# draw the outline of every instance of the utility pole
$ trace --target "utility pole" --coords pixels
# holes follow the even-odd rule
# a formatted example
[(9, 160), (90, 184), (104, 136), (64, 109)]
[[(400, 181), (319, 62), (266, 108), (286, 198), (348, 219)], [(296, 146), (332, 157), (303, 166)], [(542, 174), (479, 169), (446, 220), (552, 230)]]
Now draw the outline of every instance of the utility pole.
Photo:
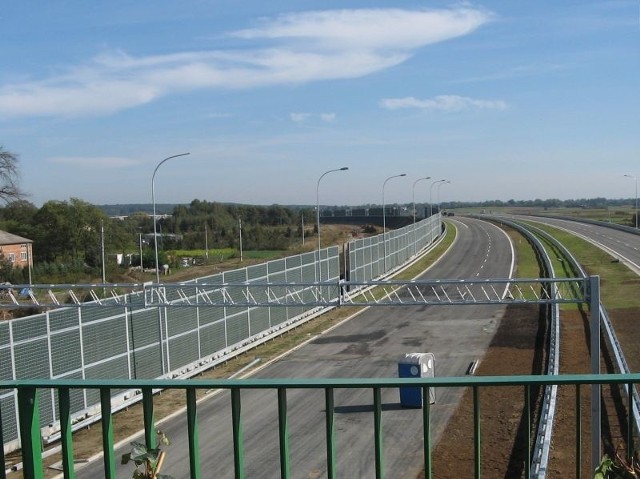
[(243, 260), (243, 255), (242, 236), (242, 225), (241, 218), (238, 218), (239, 222), (239, 240), (240, 258), (240, 262), (244, 261)]

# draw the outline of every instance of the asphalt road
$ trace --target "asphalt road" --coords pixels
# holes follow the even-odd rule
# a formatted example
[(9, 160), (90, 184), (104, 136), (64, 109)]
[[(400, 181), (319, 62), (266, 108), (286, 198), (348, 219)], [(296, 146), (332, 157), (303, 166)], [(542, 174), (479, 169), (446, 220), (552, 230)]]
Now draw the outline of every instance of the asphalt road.
[[(435, 354), (435, 371), (437, 376), (463, 376), (471, 362), (482, 357), (505, 311), (505, 306), (448, 306), (371, 307), (257, 372), (251, 377), (268, 378), (323, 377), (339, 378), (360, 377), (397, 377), (397, 361), (407, 352), (430, 352)], [(434, 279), (509, 278), (513, 269), (513, 249), (507, 235), (492, 224), (471, 218), (456, 218), (449, 221), (457, 230), (457, 238), (450, 250), (423, 277)], [(375, 477), (372, 390), (337, 390), (335, 395), (337, 468), (339, 477), (358, 478)], [(290, 440), (291, 478), (326, 478), (325, 413), (324, 395), (322, 391), (290, 390), (287, 396)], [(276, 391), (242, 391), (242, 404), (246, 478), (280, 478)], [(397, 388), (382, 391), (383, 412), (382, 419), (385, 478), (408, 478), (417, 476), (423, 464), (422, 443), (422, 413), (420, 409), (401, 408)], [(201, 472), (203, 477), (234, 478), (230, 405), (229, 393), (219, 393), (198, 405)], [(176, 479), (189, 477), (186, 428), (184, 414), (160, 426), (172, 440), (164, 473), (173, 475)], [(438, 390), (436, 402), (432, 407), (432, 439), (437, 442), (462, 393), (461, 389)], [(100, 477), (101, 461), (97, 461), (78, 471), (78, 478)], [(131, 477), (131, 467), (119, 466), (119, 477)]]
[(521, 216), (516, 218), (550, 225), (562, 229), (571, 233), (588, 241), (602, 249), (628, 266), (631, 270), (640, 276), (640, 236), (629, 232), (615, 229), (605, 226), (596, 225), (575, 221), (551, 218)]

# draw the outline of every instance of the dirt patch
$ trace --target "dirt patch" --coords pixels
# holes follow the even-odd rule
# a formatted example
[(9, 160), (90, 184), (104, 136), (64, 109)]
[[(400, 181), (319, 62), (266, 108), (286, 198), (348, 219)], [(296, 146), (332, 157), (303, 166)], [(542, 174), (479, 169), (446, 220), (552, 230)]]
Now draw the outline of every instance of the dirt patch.
[[(522, 416), (525, 398), (521, 387), (501, 387), (497, 388), (483, 388), (480, 396), (482, 477), (505, 477), (514, 478), (523, 476), (526, 453), (526, 434)], [(544, 338), (546, 324), (538, 319), (540, 315), (537, 305), (509, 306), (488, 351), (476, 371), (476, 375), (508, 375), (540, 373), (542, 365), (539, 344)], [(433, 478), (474, 477), (473, 392), (467, 389), (456, 412), (450, 421), (433, 453)]]
[[(482, 388), (480, 399), (481, 423), (481, 473), (484, 478), (517, 478), (525, 476), (525, 464), (528, 459), (526, 422), (523, 413), (525, 401), (523, 388), (518, 387)], [(491, 345), (477, 371), (477, 375), (497, 375), (542, 374), (546, 359), (541, 353), (547, 327), (535, 307), (510, 307)], [(559, 388), (557, 412), (548, 473), (548, 478), (576, 477), (576, 420), (580, 419), (582, 434), (582, 472), (590, 471), (590, 387), (580, 387), (581, 411), (576, 415), (576, 387)], [(437, 478), (472, 477), (474, 472), (473, 405), (472, 391), (468, 390), (433, 453), (433, 475)], [(561, 312), (561, 333), (560, 354), (561, 374), (590, 373), (588, 319), (577, 308)], [(605, 442), (605, 448), (615, 447), (619, 435), (614, 424), (606, 434), (610, 439)], [(532, 391), (532, 398), (539, 398), (539, 391)], [(533, 400), (534, 414), (539, 404)], [(610, 416), (605, 410), (602, 417)]]
[[(525, 463), (528, 459), (526, 424), (523, 417), (524, 403), (524, 390), (518, 386), (497, 388), (482, 388), (480, 395), (481, 427), (481, 473), (483, 478), (519, 478), (525, 476)], [(490, 347), (478, 368), (476, 375), (497, 375), (542, 374), (546, 358), (540, 353), (546, 333), (546, 322), (540, 320), (536, 307), (510, 307)], [(590, 387), (567, 386), (558, 390), (556, 415), (547, 478), (588, 477), (592, 466), (590, 462)], [(473, 403), (472, 391), (467, 391), (433, 453), (433, 478), (473, 477), (474, 472)], [(589, 323), (590, 313), (585, 313), (576, 307), (561, 311), (560, 374), (586, 374), (591, 372), (589, 345), (590, 330)], [(604, 386), (602, 406), (603, 426), (602, 430), (603, 452), (612, 454), (623, 440), (626, 413), (619, 405), (620, 392)], [(620, 338), (634, 336), (626, 334), (623, 325), (632, 329), (635, 311), (618, 312), (611, 315), (618, 318), (615, 328)], [(602, 372), (614, 372), (610, 355), (603, 340)], [(576, 426), (579, 421), (581, 431), (581, 465), (576, 465)], [(635, 354), (631, 369), (637, 368), (640, 354)], [(532, 413), (534, 418), (539, 406), (539, 400), (534, 400)], [(539, 391), (532, 391), (532, 398), (539, 398)], [(578, 395), (580, 399), (580, 411), (575, 407)]]

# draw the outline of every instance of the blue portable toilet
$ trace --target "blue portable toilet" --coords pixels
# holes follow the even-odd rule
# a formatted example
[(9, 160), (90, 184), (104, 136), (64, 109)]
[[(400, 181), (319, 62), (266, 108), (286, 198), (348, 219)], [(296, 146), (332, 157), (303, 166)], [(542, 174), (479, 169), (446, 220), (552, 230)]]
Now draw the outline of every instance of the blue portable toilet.
[[(398, 363), (398, 374), (400, 378), (414, 378), (435, 377), (435, 359), (433, 353), (407, 353), (402, 357)], [(423, 406), (422, 397), (422, 387), (400, 387), (400, 403), (402, 407), (413, 408), (420, 408)], [(431, 387), (429, 400), (431, 404), (435, 403), (435, 390)]]

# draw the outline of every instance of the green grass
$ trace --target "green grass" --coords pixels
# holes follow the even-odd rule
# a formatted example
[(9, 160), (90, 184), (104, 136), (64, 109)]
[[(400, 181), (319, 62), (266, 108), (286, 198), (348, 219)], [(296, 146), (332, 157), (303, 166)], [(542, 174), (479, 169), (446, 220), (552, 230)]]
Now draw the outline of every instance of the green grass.
[(221, 248), (219, 249), (210, 249), (206, 250), (202, 249), (186, 250), (171, 250), (167, 251), (168, 255), (176, 257), (206, 257), (208, 252), (209, 258), (217, 258), (221, 257), (228, 258), (235, 256), (237, 252), (237, 250), (233, 248)]
[(534, 249), (523, 235), (517, 231), (507, 227), (506, 229), (513, 243), (517, 260), (516, 263), (516, 271), (514, 276), (517, 278), (537, 278), (541, 276), (540, 267)]
[(584, 219), (594, 220), (630, 226), (634, 223), (635, 205), (626, 205), (624, 206), (612, 206), (608, 208), (570, 208), (566, 207), (554, 208), (532, 207), (503, 206), (493, 207), (465, 207), (457, 208), (453, 211), (460, 214), (486, 214), (499, 215), (504, 214), (508, 215), (515, 214), (531, 215), (554, 216), (563, 216)]
[[(201, 249), (189, 250), (175, 250), (167, 251), (168, 255), (178, 258), (183, 257), (202, 257), (206, 258), (208, 252), (209, 261), (220, 261), (232, 258), (239, 258), (240, 254), (239, 250), (232, 248), (222, 248), (218, 249), (210, 249), (207, 251)], [(256, 259), (267, 260), (279, 258), (286, 254), (288, 252), (281, 250), (243, 250), (242, 255), (244, 259)]]
[(265, 260), (276, 259), (282, 257), (286, 252), (279, 250), (251, 250), (247, 251), (243, 251), (243, 258), (250, 259), (261, 259)]
[(601, 289), (601, 299), (609, 309), (618, 308), (640, 308), (640, 298), (637, 293), (640, 285), (640, 278), (628, 268), (600, 249), (588, 242), (551, 226), (536, 224), (536, 226), (548, 232), (570, 250), (589, 275), (600, 275)]

